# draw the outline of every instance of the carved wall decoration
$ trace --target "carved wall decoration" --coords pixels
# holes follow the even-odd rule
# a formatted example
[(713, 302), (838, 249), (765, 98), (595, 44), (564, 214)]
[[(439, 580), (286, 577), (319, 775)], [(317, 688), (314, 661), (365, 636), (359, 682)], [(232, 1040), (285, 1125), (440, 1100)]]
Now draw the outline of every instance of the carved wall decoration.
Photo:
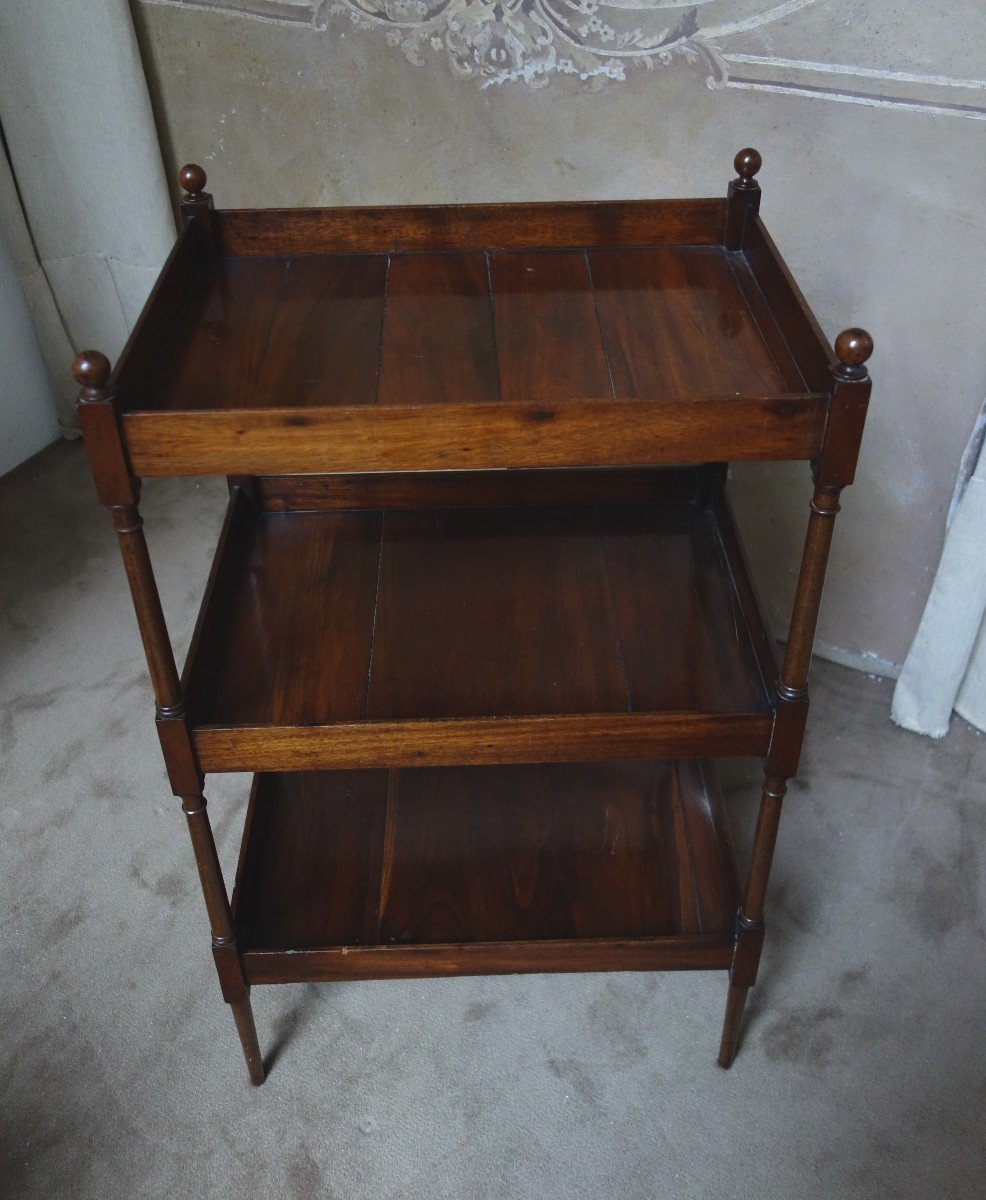
[(518, 82), (541, 88), (555, 75), (624, 81), (635, 68), (688, 67), (709, 87), (772, 91), (881, 107), (920, 110), (981, 120), (986, 119), (986, 81), (752, 53), (735, 47), (736, 39), (816, 9), (823, 0), (142, 0), (146, 3), (208, 8), (278, 23), (301, 23), (323, 31), (347, 20), (358, 28), (382, 32), (410, 63), (420, 67), (430, 59), (444, 59), (455, 76), (476, 81), (482, 88)]

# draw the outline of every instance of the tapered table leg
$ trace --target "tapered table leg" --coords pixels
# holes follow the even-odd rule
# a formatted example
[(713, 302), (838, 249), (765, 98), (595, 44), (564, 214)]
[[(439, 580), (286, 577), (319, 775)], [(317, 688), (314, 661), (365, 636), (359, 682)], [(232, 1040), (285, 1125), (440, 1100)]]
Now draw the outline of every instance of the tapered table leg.
[(735, 984), (729, 984), (726, 1009), (718, 1059), (718, 1064), (726, 1070), (732, 1066), (737, 1050), (742, 1020), (749, 988)]
[(265, 1080), (266, 1074), (260, 1048), (250, 1000), (248, 996), (242, 1000), (230, 1002), (248, 1069), (251, 1082), (259, 1087)]

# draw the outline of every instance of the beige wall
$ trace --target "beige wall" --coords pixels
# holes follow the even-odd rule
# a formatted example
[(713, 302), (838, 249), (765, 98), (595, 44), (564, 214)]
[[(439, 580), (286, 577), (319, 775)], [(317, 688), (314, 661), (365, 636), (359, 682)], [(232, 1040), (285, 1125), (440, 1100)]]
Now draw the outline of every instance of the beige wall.
[(43, 363), (37, 337), (6, 239), (0, 232), (0, 345), (3, 349), (3, 370), (0, 374), (0, 475), (4, 474), (55, 440), (58, 435), (55, 402), (48, 376)]
[[(693, 4), (616, 0), (594, 12), (604, 30), (571, 35), (582, 49), (556, 35), (547, 53), (527, 37), (548, 0), (514, 0), (514, 68), (545, 66), (534, 88), (522, 80), (483, 87), (482, 63), (499, 64), (498, 44), (480, 45), (482, 0), (454, 0), (414, 10), (438, 14), (405, 49), (391, 43), (395, 27), (358, 28), (349, 15), (355, 0), (339, 0), (337, 14), (315, 0), (133, 1), (170, 176), (181, 161), (201, 161), (220, 207), (722, 194), (736, 149), (752, 143), (764, 154), (762, 213), (830, 337), (848, 324), (863, 323), (876, 338), (873, 404), (856, 486), (846, 495), (819, 632), (820, 644), (875, 663), (900, 663), (914, 632), (938, 562), (946, 513), (963, 449), (986, 392), (983, 198), (986, 190), (986, 92), (976, 85), (986, 38), (986, 7), (973, 0), (943, 6), (903, 5), (885, 0), (699, 0)], [(780, 628), (790, 600), (809, 487), (805, 467), (738, 468), (734, 488), (767, 605)], [(565, 46), (581, 69), (615, 71), (610, 54), (621, 32), (641, 27), (627, 51), (683, 21), (693, 33), (651, 56), (652, 70), (628, 58), (624, 81), (553, 73)], [(364, 1), (379, 14), (400, 13), (399, 0)], [(462, 62), (481, 65), (463, 77)]]

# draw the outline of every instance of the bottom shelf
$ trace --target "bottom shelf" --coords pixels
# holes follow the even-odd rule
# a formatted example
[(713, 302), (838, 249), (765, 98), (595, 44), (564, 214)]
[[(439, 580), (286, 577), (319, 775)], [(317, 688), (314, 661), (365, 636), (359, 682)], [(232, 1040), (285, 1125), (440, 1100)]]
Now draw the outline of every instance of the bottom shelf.
[(710, 765), (702, 760), (267, 774), (256, 775), (233, 900), (238, 940), (248, 982), (271, 982), (537, 971), (722, 968), (731, 962), (738, 895), (735, 865), (723, 803)]

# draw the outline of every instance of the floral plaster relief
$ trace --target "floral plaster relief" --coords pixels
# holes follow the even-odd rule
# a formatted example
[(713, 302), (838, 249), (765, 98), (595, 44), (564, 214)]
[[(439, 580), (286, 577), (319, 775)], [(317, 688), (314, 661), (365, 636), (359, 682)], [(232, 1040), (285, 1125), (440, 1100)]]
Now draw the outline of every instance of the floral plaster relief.
[[(867, 65), (779, 55), (768, 50), (775, 30), (782, 39), (800, 28), (814, 47), (829, 41), (824, 32), (857, 27), (852, 0), (640, 0), (142, 0), (146, 3), (217, 10), (281, 24), (302, 23), (320, 31), (346, 19), (358, 28), (378, 30), (416, 66), (423, 66), (429, 58), (445, 59), (455, 76), (477, 81), (481, 87), (517, 82), (540, 88), (555, 74), (624, 81), (632, 68), (689, 67), (710, 87), (784, 91), (809, 97), (986, 120), (986, 80), (953, 77), (940, 72), (873, 68)], [(854, 50), (865, 54), (868, 38)]]

